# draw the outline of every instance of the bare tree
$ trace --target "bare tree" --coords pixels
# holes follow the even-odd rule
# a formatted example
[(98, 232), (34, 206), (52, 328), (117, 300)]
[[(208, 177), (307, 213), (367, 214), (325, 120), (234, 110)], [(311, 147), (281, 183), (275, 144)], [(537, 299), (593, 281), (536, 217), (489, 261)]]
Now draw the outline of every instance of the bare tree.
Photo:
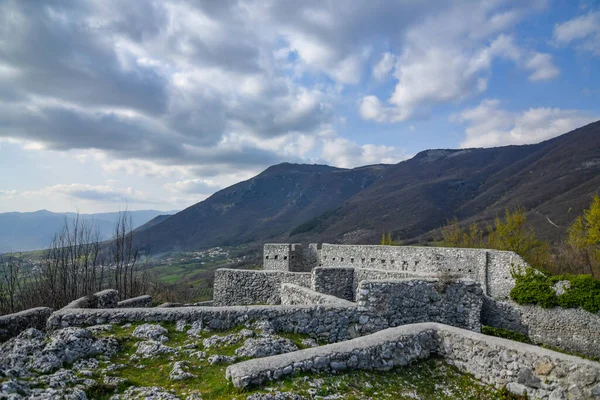
[(6, 260), (1, 254), (0, 257), (0, 313), (12, 313), (16, 311), (20, 308), (20, 297), (22, 273), (22, 261), (10, 254)]

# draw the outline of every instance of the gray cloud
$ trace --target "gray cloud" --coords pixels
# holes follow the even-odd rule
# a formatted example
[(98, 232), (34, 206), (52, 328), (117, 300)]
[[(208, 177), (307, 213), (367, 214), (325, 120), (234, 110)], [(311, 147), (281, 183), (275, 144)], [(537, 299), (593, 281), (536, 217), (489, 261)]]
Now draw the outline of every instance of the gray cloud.
[[(399, 152), (392, 148), (356, 144), (331, 138), (336, 106), (344, 95), (344, 85), (356, 84), (373, 75), (367, 68), (376, 64), (384, 52), (402, 54), (410, 32), (423, 32), (449, 10), (461, 10), (458, 16), (469, 14), (476, 1), (464, 0), (456, 2), (411, 0), (392, 2), (386, 0), (337, 2), (281, 0), (163, 1), (95, 0), (5, 0), (0, 5), (0, 137), (37, 142), (52, 150), (98, 149), (119, 160), (143, 160), (166, 166), (184, 166), (200, 177), (214, 176), (238, 168), (257, 169), (280, 161), (305, 161), (313, 147), (320, 147), (323, 156), (349, 165), (352, 152), (361, 155), (355, 159), (375, 162), (394, 159)], [(501, 9), (519, 2), (507, 0), (484, 3), (496, 20), (486, 18), (471, 30), (454, 27), (452, 31), (465, 42), (471, 34), (480, 41), (490, 35), (475, 30), (495, 31), (492, 25), (505, 26), (513, 17)], [(448, 82), (460, 89), (480, 83), (475, 78), (465, 82)], [(332, 144), (343, 144), (347, 158), (332, 150)], [(420, 103), (412, 100), (416, 107), (431, 100), (425, 93)], [(428, 44), (429, 36), (422, 34), (419, 43)], [(445, 96), (440, 101), (454, 101), (458, 96)]]

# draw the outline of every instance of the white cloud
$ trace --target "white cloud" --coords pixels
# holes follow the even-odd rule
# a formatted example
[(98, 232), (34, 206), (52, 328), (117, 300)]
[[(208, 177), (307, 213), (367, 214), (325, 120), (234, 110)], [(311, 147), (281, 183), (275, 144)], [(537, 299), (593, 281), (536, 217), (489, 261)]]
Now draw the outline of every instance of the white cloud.
[[(393, 122), (404, 121), (427, 112), (431, 106), (442, 103), (458, 102), (487, 90), (487, 83), (490, 76), (494, 59), (499, 58), (511, 60), (520, 67), (531, 71), (530, 80), (535, 81), (551, 79), (557, 76), (560, 71), (554, 66), (551, 55), (520, 48), (511, 36), (504, 33), (512, 28), (527, 12), (527, 8), (516, 8), (509, 12), (496, 9), (500, 5), (483, 2), (476, 5), (472, 3), (468, 7), (459, 2), (451, 9), (439, 14), (434, 14), (407, 30), (401, 53), (397, 56), (397, 61), (394, 75), (397, 81), (394, 92), (385, 103), (371, 95), (365, 96), (358, 107), (363, 118), (381, 122)], [(379, 63), (373, 71), (374, 76), (383, 75), (384, 68)]]
[(373, 76), (378, 80), (382, 80), (386, 79), (394, 67), (396, 63), (396, 59), (395, 55), (389, 52), (383, 54), (380, 60), (373, 69)]
[(529, 78), (529, 79), (533, 81), (546, 80), (553, 79), (559, 75), (560, 71), (553, 63), (552, 57), (550, 54), (540, 53), (534, 53), (525, 64), (527, 68), (533, 71)]
[(361, 145), (344, 138), (337, 137), (324, 140), (322, 148), (321, 158), (332, 165), (344, 168), (350, 168), (364, 165), (384, 163), (388, 164), (397, 163), (407, 158), (405, 154), (392, 146), (378, 145), (366, 144), (368, 145)]
[(461, 148), (480, 147), (491, 147), (507, 145), (517, 145), (537, 143), (560, 135), (597, 120), (598, 116), (588, 115), (576, 110), (565, 110), (557, 108), (533, 108), (520, 112), (512, 112), (501, 109), (499, 101), (494, 99), (485, 99), (477, 106), (463, 111), (453, 116), (450, 120), (466, 125), (465, 138), (461, 144)]
[(554, 42), (558, 45), (567, 45), (574, 43), (581, 49), (596, 55), (600, 55), (600, 11), (591, 11), (586, 14), (572, 19), (563, 23), (555, 25), (553, 35)]

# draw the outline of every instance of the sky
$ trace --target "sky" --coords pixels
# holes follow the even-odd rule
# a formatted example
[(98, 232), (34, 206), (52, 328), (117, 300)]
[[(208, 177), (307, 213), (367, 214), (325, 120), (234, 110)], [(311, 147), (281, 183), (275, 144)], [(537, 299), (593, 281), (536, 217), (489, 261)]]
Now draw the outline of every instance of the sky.
[(600, 119), (600, 0), (554, 0), (428, 0), (221, 0), (217, 1), (167, 0), (1, 0), (0, 5), (0, 212), (37, 210), (95, 212), (144, 209), (174, 210), (189, 207), (220, 189), (256, 175), (269, 166), (283, 162), (327, 164), (345, 168), (378, 163), (397, 163), (430, 148), (489, 147), (540, 142)]

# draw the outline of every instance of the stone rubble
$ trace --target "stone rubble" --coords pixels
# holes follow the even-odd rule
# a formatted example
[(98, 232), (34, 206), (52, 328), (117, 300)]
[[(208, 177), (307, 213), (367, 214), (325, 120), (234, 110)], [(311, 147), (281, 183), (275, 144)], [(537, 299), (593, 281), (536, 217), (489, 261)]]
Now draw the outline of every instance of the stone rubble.
[(297, 351), (298, 347), (289, 339), (276, 336), (268, 336), (270, 337), (250, 338), (245, 341), (242, 347), (238, 348), (235, 352), (237, 356), (243, 357), (260, 358), (269, 356)]
[(169, 332), (165, 328), (159, 325), (155, 324), (144, 324), (135, 328), (132, 334), (132, 336), (136, 338), (157, 341), (164, 343), (168, 341), (168, 337), (164, 335)]

